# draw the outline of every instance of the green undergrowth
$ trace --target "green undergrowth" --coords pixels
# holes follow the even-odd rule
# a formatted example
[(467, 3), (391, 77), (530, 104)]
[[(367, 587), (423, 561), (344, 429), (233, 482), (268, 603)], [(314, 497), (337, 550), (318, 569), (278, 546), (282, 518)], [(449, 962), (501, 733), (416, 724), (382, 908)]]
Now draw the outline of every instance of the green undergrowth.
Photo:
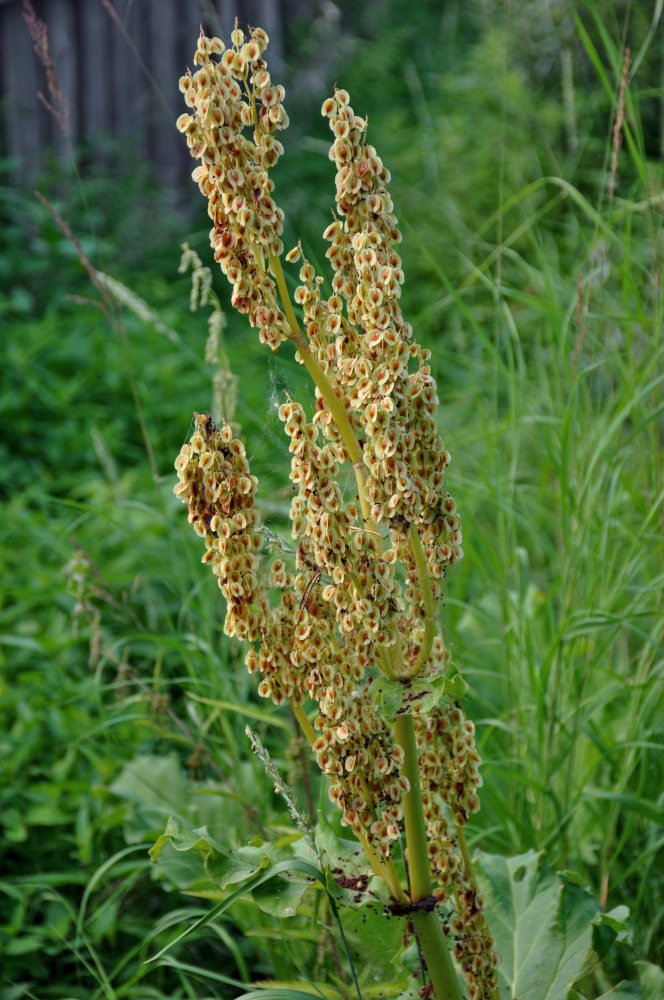
[[(553, 870), (583, 908), (615, 914), (578, 935), (585, 971), (569, 997), (659, 997), (664, 950), (662, 502), (661, 170), (652, 107), (663, 98), (653, 75), (647, 16), (629, 22), (633, 60), (646, 45), (630, 85), (615, 193), (610, 199), (611, 128), (620, 78), (622, 7), (583, 5), (577, 15), (518, 45), (521, 3), (510, 21), (415, 9), (420, 49), (402, 17), (390, 33), (362, 23), (352, 68), (334, 70), (358, 113), (370, 112), (370, 137), (393, 172), (392, 195), (404, 234), (404, 311), (433, 355), (445, 441), (454, 458), (447, 483), (463, 516), (465, 557), (446, 581), (445, 636), (468, 686), (467, 712), (475, 720), (483, 766), (482, 809), (469, 826), (470, 850), (479, 852), (489, 895), (520, 874), (535, 900), (547, 900)], [(211, 408), (213, 368), (203, 362), (207, 315), (188, 311), (189, 277), (176, 273), (184, 238), (208, 261), (206, 216), (178, 213), (167, 193), (145, 189), (136, 172), (119, 182), (98, 176), (68, 190), (60, 177), (44, 190), (78, 235), (94, 267), (124, 282), (156, 314), (147, 323), (125, 307), (118, 315), (91, 285), (72, 246), (42, 204), (2, 187), (5, 352), (0, 393), (3, 512), (0, 623), (0, 1000), (28, 997), (234, 997), (255, 983), (291, 991), (331, 982), (329, 995), (351, 996), (352, 983), (329, 894), (296, 880), (260, 887), (145, 964), (230, 893), (227, 868), (209, 881), (210, 852), (235, 852), (254, 839), (243, 876), (291, 857), (315, 866), (261, 762), (248, 751), (245, 725), (258, 732), (306, 816), (313, 807), (329, 851), (340, 833), (317, 778), (304, 767), (290, 718), (261, 702), (242, 666), (242, 650), (223, 636), (223, 606), (173, 492), (173, 458), (188, 435), (191, 412)], [(274, 357), (230, 314), (224, 344), (241, 389), (234, 420), (241, 426), (268, 526), (283, 531), (290, 497), (278, 405), (305, 383), (286, 346)], [(280, 167), (279, 199), (312, 260), (323, 258), (320, 238), (332, 199), (316, 96), (314, 112)], [(389, 996), (389, 964), (370, 958), (378, 906), (341, 910), (342, 923), (361, 968), (362, 996)], [(538, 78), (542, 44), (556, 68), (566, 47), (575, 54), (574, 118), (560, 96), (560, 75)], [(147, 854), (173, 814), (181, 823), (155, 865)], [(400, 953), (401, 925), (393, 923), (394, 950), (407, 973), (418, 965), (412, 944)], [(525, 960), (505, 983), (522, 990), (530, 974)], [(188, 831), (204, 829), (194, 851), (180, 850)], [(567, 997), (568, 980), (544, 997)], [(509, 918), (497, 938), (509, 950)], [(304, 899), (301, 916), (287, 915), (290, 904)], [(214, 277), (218, 295), (227, 302), (221, 274)]]

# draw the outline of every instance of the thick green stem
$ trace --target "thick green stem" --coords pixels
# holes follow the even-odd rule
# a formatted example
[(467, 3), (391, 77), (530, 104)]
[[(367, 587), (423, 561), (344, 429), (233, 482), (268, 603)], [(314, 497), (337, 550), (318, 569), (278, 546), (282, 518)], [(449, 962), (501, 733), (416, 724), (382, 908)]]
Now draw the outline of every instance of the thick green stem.
[(417, 750), (412, 713), (399, 715), (395, 721), (395, 736), (405, 755), (403, 773), (411, 786), (404, 803), (404, 815), (408, 853), (408, 867), (411, 898), (415, 901), (430, 896), (432, 892), (432, 886), (429, 869), (427, 846), (428, 842), (421, 800), (421, 792), (417, 762)]
[(434, 911), (413, 914), (411, 919), (425, 960), (436, 1000), (463, 1000), (463, 994), (452, 961), (449, 951), (449, 946), (442, 929), (438, 915)]
[[(365, 479), (362, 451), (343, 405), (307, 343), (300, 329), (291, 304), (279, 258), (271, 255), (270, 262), (291, 331), (290, 336), (332, 416), (355, 472), (363, 518), (369, 530), (379, 531), (372, 519), (364, 491)], [(405, 753), (404, 773), (411, 785), (404, 807), (410, 882), (410, 897), (413, 902), (431, 897), (432, 887), (428, 864), (428, 844), (422, 808), (413, 720), (411, 714), (398, 717), (395, 726), (396, 736)], [(427, 966), (437, 1000), (462, 1000), (459, 983), (437, 912), (413, 912), (412, 919)], [(416, 663), (410, 673), (416, 674), (428, 660), (432, 646), (435, 606), (425, 556), (419, 535), (413, 525), (409, 534), (421, 583), (425, 606), (425, 638)], [(403, 902), (405, 898), (391, 859), (385, 862), (377, 858), (365, 838), (360, 837), (372, 867), (387, 882), (393, 898)], [(394, 675), (391, 667), (386, 673)]]
[[(399, 715), (395, 722), (396, 737), (405, 754), (403, 773), (409, 782), (410, 789), (405, 799), (404, 808), (411, 899), (413, 903), (430, 898), (432, 894), (432, 885), (429, 868), (428, 853), (428, 842), (424, 818), (418, 768), (417, 748), (412, 714)], [(439, 918), (435, 910), (412, 913), (412, 919), (434, 988), (436, 1000), (462, 1000), (462, 994)]]

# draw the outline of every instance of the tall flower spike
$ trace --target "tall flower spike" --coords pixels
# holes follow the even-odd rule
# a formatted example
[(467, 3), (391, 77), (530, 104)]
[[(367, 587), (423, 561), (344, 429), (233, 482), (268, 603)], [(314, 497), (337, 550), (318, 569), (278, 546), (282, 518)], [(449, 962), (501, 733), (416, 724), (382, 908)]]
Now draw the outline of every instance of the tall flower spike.
[(404, 277), (397, 246), (401, 238), (388, 189), (389, 173), (373, 146), (366, 141), (367, 121), (354, 114), (346, 91), (339, 90), (322, 105), (334, 137), (329, 156), (336, 166), (336, 199), (339, 216), (324, 233), (331, 246), (326, 253), (334, 269), (334, 294), (328, 302), (328, 312), (334, 317), (344, 299), (352, 333), (335, 321), (340, 330), (334, 343), (337, 378), (364, 431), (363, 460), (368, 472), (363, 489), (374, 521), (390, 528), (394, 554), (407, 567), (407, 606), (398, 623), (410, 670), (438, 669), (442, 664), (431, 642), (431, 625), (422, 571), (414, 551), (411, 525), (417, 529), (432, 604), (440, 597), (440, 580), (448, 566), (461, 557), (461, 529), (454, 502), (444, 488), (444, 474), (450, 458), (436, 429), (434, 413), (438, 401), (428, 353), (418, 345), (400, 310), (400, 294)]
[[(253, 29), (248, 39), (236, 28), (231, 49), (225, 49), (221, 39), (200, 36), (194, 62), (201, 68), (180, 78), (180, 88), (191, 111), (180, 116), (176, 125), (186, 136), (192, 156), (201, 161), (191, 175), (208, 201), (208, 213), (213, 222), (210, 238), (215, 257), (233, 287), (232, 303), (239, 312), (246, 313), (252, 326), (259, 329), (261, 340), (275, 349), (289, 334), (288, 322), (278, 303), (275, 282), (269, 271), (270, 257), (282, 253), (283, 213), (272, 197), (274, 186), (270, 173), (284, 149), (274, 134), (288, 126), (288, 118), (283, 105), (284, 87), (272, 83), (264, 57), (269, 39), (263, 29)], [(251, 139), (244, 133), (249, 130), (253, 133)]]
[[(329, 783), (330, 797), (362, 844), (372, 868), (387, 883), (394, 902), (410, 911), (437, 995), (460, 1000), (460, 989), (432, 902), (436, 897), (448, 914), (455, 955), (465, 974), (468, 1000), (497, 1000), (493, 949), (462, 831), (469, 815), (478, 808), (479, 764), (472, 727), (458, 705), (444, 700), (424, 711), (411, 679), (446, 673), (451, 658), (436, 627), (436, 606), (445, 569), (461, 557), (461, 525), (454, 501), (444, 487), (449, 457), (435, 424), (437, 394), (427, 352), (418, 344), (400, 309), (403, 270), (397, 248), (401, 238), (388, 189), (389, 173), (367, 138), (367, 121), (355, 115), (346, 92), (339, 89), (322, 105), (333, 135), (330, 158), (336, 166), (336, 216), (324, 234), (333, 271), (332, 294), (324, 298), (323, 281), (297, 245), (285, 258), (299, 265), (299, 283), (292, 298), (301, 315), (301, 333), (280, 264), (283, 214), (274, 202), (270, 171), (283, 151), (276, 134), (287, 126), (283, 88), (272, 83), (264, 57), (268, 37), (258, 28), (246, 36), (236, 25), (231, 48), (201, 34), (194, 62), (198, 69), (179, 81), (190, 111), (177, 120), (199, 165), (192, 174), (208, 201), (213, 252), (233, 287), (232, 302), (274, 350), (284, 338), (291, 338), (317, 389), (314, 417), (290, 399), (279, 409), (291, 455), (293, 559), (281, 550), (261, 584), (259, 526), (253, 502), (256, 482), (229, 427), (216, 428), (208, 416), (197, 416), (195, 433), (176, 461), (180, 482), (174, 491), (189, 504), (189, 519), (206, 544), (206, 555), (227, 601), (226, 632), (248, 640), (247, 669), (259, 675), (258, 693), (278, 705), (288, 700)], [(405, 832), (409, 888), (403, 888), (390, 853)], [(357, 494), (346, 500), (340, 487), (345, 463), (352, 465)], [(384, 690), (400, 705), (394, 720), (380, 708)], [(380, 671), (390, 679), (386, 687), (373, 686)]]
[(175, 495), (188, 504), (190, 522), (197, 534), (205, 539), (206, 549), (202, 561), (211, 565), (228, 606), (224, 630), (228, 635), (251, 641), (259, 639), (268, 611), (266, 598), (258, 582), (256, 553), (261, 544), (254, 502), (257, 479), (251, 475), (242, 443), (234, 438), (228, 425), (217, 428), (208, 414), (195, 414), (195, 431), (189, 443), (183, 446), (175, 462), (179, 482), (174, 488)]

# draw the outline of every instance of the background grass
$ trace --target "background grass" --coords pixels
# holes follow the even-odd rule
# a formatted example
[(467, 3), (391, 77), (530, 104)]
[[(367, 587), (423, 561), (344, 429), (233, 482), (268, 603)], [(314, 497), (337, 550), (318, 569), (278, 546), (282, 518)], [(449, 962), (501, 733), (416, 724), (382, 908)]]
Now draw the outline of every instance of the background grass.
[[(431, 351), (441, 399), (440, 424), (454, 461), (447, 481), (463, 515), (465, 558), (449, 577), (444, 622), (448, 641), (470, 685), (468, 702), (484, 760), (483, 810), (472, 820), (471, 843), (503, 854), (542, 848), (553, 866), (574, 870), (606, 907), (629, 905), (634, 935), (588, 985), (595, 995), (634, 972), (634, 959), (664, 962), (662, 610), (661, 34), (653, 33), (651, 4), (551, 4), (542, 18), (527, 3), (464, 5), (409, 4), (409, 21), (396, 5), (373, 4), (349, 41), (349, 64), (329, 68), (329, 79), (349, 88), (356, 112), (370, 115), (371, 138), (393, 173), (392, 192), (404, 235), (404, 311)], [(242, 669), (242, 651), (222, 634), (224, 608), (172, 491), (172, 461), (187, 433), (192, 410), (210, 406), (212, 368), (203, 363), (206, 315), (188, 312), (189, 279), (176, 273), (183, 238), (208, 259), (205, 209), (192, 185), (186, 209), (135, 163), (125, 173), (86, 171), (79, 185), (55, 168), (40, 186), (72, 225), (95, 266), (124, 281), (160, 318), (146, 323), (127, 310), (110, 326), (73, 248), (38, 201), (2, 187), (5, 354), (0, 392), (3, 483), (0, 701), (1, 997), (233, 997), (242, 982), (338, 973), (334, 955), (317, 956), (308, 920), (275, 922), (246, 902), (154, 965), (143, 964), (207, 903), (178, 891), (195, 873), (176, 857), (155, 870), (145, 853), (174, 811), (233, 845), (263, 834), (284, 835), (288, 817), (243, 737), (247, 720), (259, 730), (305, 806), (306, 792), (289, 718), (266, 709)], [(288, 507), (287, 456), (276, 411), (285, 391), (310, 393), (287, 348), (272, 358), (240, 319), (229, 314), (225, 340), (231, 368), (241, 380), (237, 412), (270, 526), (282, 529)], [(298, 111), (277, 180), (292, 239), (299, 235), (317, 260), (333, 194), (319, 94), (297, 92), (297, 51), (290, 62)], [(609, 199), (611, 136), (626, 42), (633, 60), (615, 196)], [(221, 274), (214, 285), (227, 302)]]

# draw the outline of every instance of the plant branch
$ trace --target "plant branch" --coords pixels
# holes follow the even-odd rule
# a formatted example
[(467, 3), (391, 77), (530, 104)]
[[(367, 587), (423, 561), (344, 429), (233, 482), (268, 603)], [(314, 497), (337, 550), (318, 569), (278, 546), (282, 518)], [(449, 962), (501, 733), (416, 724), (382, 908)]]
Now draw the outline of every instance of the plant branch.
[(295, 345), (305, 366), (310, 374), (333, 418), (341, 436), (348, 458), (352, 462), (358, 487), (358, 492), (364, 520), (370, 529), (379, 534), (378, 528), (371, 516), (364, 489), (365, 481), (363, 453), (345, 410), (344, 404), (338, 397), (333, 386), (328, 379), (311, 350), (300, 328), (291, 303), (280, 259), (275, 255), (270, 255), (270, 268), (275, 278), (285, 313), (291, 330), (290, 338)]
[[(396, 737), (405, 754), (403, 773), (411, 786), (405, 800), (404, 807), (411, 903), (427, 900), (432, 896), (432, 884), (429, 870), (427, 837), (422, 805), (417, 756), (417, 750), (412, 713), (399, 715), (395, 722)], [(462, 1000), (459, 983), (437, 913), (433, 909), (427, 912), (420, 910), (412, 913), (412, 919), (434, 988), (436, 1000)]]
[(413, 666), (400, 675), (408, 679), (418, 676), (426, 665), (431, 653), (435, 629), (435, 621), (436, 607), (425, 555), (420, 536), (415, 525), (411, 524), (409, 528), (409, 539), (416, 565), (423, 596), (425, 616), (425, 635), (420, 651)]
[[(390, 891), (392, 898), (406, 903), (407, 898), (401, 886), (397, 872), (392, 859), (384, 860), (379, 858), (364, 835), (360, 834), (358, 838), (361, 843), (370, 864), (375, 874), (384, 880)], [(289, 704), (310, 746), (316, 741), (316, 734), (302, 706), (295, 703), (293, 699), (289, 699)]]

